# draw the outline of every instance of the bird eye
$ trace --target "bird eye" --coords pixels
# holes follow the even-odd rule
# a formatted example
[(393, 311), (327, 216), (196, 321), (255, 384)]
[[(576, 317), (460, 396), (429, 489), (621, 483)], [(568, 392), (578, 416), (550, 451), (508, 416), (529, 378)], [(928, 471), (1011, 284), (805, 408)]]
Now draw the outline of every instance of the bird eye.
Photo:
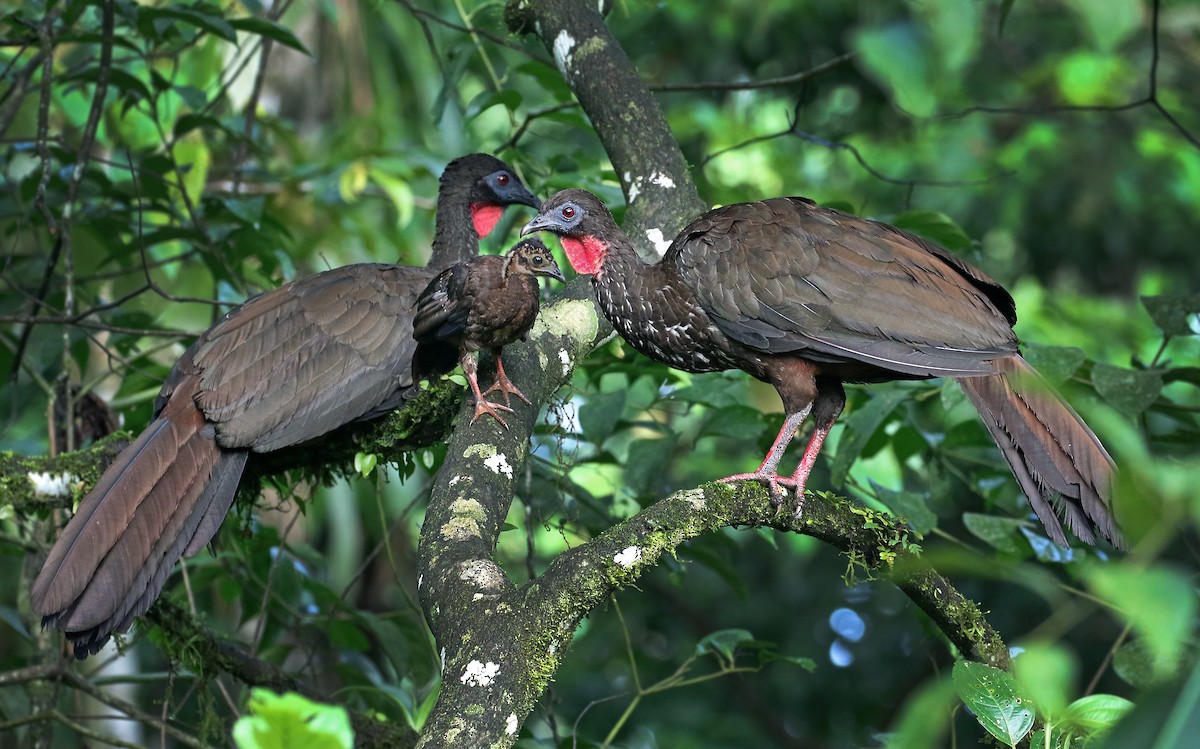
[(545, 260), (543, 256), (539, 255), (535, 255), (533, 258), (533, 264), (538, 265), (544, 264)]
[(561, 211), (561, 215), (566, 219), (570, 219), (574, 218), (576, 212), (573, 206), (568, 205), (563, 207)]
[(498, 185), (502, 187), (508, 185), (511, 179), (508, 174), (503, 173), (498, 175), (496, 180)]

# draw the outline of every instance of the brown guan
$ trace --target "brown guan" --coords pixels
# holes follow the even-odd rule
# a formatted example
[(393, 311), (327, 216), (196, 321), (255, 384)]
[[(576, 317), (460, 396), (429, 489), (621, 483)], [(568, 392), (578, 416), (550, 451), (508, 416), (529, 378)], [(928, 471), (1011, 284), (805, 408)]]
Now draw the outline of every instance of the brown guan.
[[(516, 340), (524, 340), (540, 309), (538, 277), (543, 276), (563, 281), (564, 277), (551, 253), (539, 239), (525, 239), (513, 246), (505, 256), (477, 256), (456, 263), (433, 279), (417, 299), (413, 333), (418, 344), (413, 359), (413, 382), (450, 371), (456, 363), (461, 364), (476, 400), (472, 423), (486, 412), (507, 429), (507, 424), (498, 412), (512, 409), (487, 400), (486, 395), (499, 390), (509, 405), (513, 394), (525, 402), (531, 403), (506, 377), (501, 357), (501, 348)], [(495, 384), (482, 393), (477, 380), (477, 352), (486, 348), (494, 354), (497, 370)]]
[(55, 542), (31, 590), (33, 609), (43, 617), (43, 625), (64, 629), (79, 659), (98, 651), (114, 631), (123, 631), (153, 603), (179, 557), (194, 555), (211, 540), (230, 508), (248, 456), (302, 443), (353, 421), (377, 417), (397, 407), (416, 390), (410, 375), (413, 351), (412, 312), (417, 295), (443, 268), (478, 253), (479, 239), (490, 232), (509, 204), (540, 205), (507, 164), (487, 154), (472, 154), (452, 161), (441, 176), (431, 257), (427, 268), (385, 264), (356, 264), (301, 278), (244, 302), (200, 336), (173, 367), (155, 403), (155, 419), (104, 473)]
[[(1012, 326), (1017, 322), (1013, 298), (995, 280), (937, 245), (884, 223), (860, 218), (795, 197), (724, 206), (700, 216), (678, 234), (658, 264), (644, 264), (601, 200), (584, 190), (557, 192), (521, 233), (543, 230), (558, 234), (575, 270), (591, 276), (601, 310), (625, 339), (649, 357), (691, 373), (739, 368), (777, 388), (787, 413), (784, 424), (758, 470), (723, 480), (755, 479), (766, 483), (778, 502), (782, 486), (795, 487), (798, 511), (807, 478), (825, 437), (846, 402), (842, 383), (947, 377), (956, 379), (981, 416), (1051, 538), (1065, 546), (1067, 541), (1055, 509), (1079, 539), (1094, 544), (1096, 531), (1117, 547), (1124, 545), (1109, 505), (1115, 464), (1093, 432), (1020, 355)], [(795, 474), (784, 478), (775, 473), (781, 457), (810, 412), (815, 429)]]

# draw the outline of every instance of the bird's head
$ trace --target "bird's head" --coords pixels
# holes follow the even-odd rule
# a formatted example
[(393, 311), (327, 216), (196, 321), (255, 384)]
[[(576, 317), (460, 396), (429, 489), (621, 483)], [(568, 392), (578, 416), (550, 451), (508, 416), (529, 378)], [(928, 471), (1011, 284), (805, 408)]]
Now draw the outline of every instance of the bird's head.
[(499, 159), (485, 153), (475, 153), (455, 159), (447, 167), (441, 178), (443, 186), (450, 183), (471, 185), (468, 199), (475, 231), (482, 238), (489, 234), (501, 218), (506, 207), (513, 204), (527, 205), (536, 209), (540, 208), (541, 202), (522, 182), (511, 167)]
[(545, 276), (561, 281), (566, 281), (564, 276), (550, 251), (543, 242), (535, 238), (525, 238), (512, 247), (506, 256), (504, 274), (514, 273), (535, 276)]
[(549, 231), (558, 235), (573, 267), (581, 274), (596, 274), (602, 269), (608, 249), (608, 238), (620, 231), (611, 214), (596, 195), (580, 189), (569, 189), (558, 192), (543, 204), (539, 213), (522, 230), (523, 236), (536, 231)]

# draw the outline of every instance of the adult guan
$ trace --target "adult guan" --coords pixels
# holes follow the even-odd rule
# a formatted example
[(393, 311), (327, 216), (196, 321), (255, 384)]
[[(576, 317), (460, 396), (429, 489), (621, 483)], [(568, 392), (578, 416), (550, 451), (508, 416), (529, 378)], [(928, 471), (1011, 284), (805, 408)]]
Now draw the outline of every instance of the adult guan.
[(412, 309), (418, 294), (439, 271), (478, 252), (479, 239), (490, 232), (508, 204), (540, 205), (507, 164), (487, 154), (472, 154), (452, 161), (441, 176), (431, 259), (426, 269), (389, 264), (356, 264), (301, 278), (245, 302), (203, 333), (176, 363), (157, 397), (154, 420), (103, 474), (53, 546), (30, 592), (34, 610), (43, 617), (43, 625), (64, 629), (79, 659), (97, 651), (115, 631), (123, 631), (154, 602), (179, 557), (196, 553), (211, 540), (231, 506), (247, 458), (315, 438), (349, 422), (379, 416), (398, 406), (416, 390), (410, 374), (413, 350)]
[[(1114, 464), (1096, 436), (1021, 356), (1013, 329), (1016, 306), (1007, 291), (981, 271), (934, 244), (889, 225), (823, 207), (803, 198), (778, 198), (717, 208), (692, 221), (673, 241), (659, 264), (643, 264), (601, 200), (584, 190), (563, 190), (548, 200), (521, 233), (545, 230), (557, 233), (574, 268), (591, 276), (600, 308), (621, 335), (645, 355), (691, 373), (739, 368), (777, 388), (787, 418), (757, 471), (724, 478), (764, 481), (779, 502), (782, 485), (795, 488), (798, 510), (807, 478), (827, 433), (846, 402), (842, 383), (955, 377), (979, 413), (1050, 536), (1061, 545), (1068, 544), (1056, 508), (1079, 539), (1095, 544), (1097, 532), (1116, 546), (1124, 545), (1109, 506)], [(776, 475), (781, 456), (811, 412), (815, 429), (796, 471), (789, 478)]]
[[(432, 280), (417, 300), (413, 326), (417, 349), (413, 357), (413, 382), (450, 371), (456, 362), (461, 364), (476, 400), (472, 423), (486, 412), (507, 429), (508, 425), (498, 412), (513, 410), (508, 406), (487, 401), (486, 395), (499, 390), (509, 405), (512, 394), (529, 404), (529, 400), (506, 376), (501, 357), (501, 348), (516, 340), (524, 340), (540, 309), (538, 277), (543, 276), (563, 281), (564, 277), (553, 256), (541, 241), (533, 238), (520, 241), (504, 256), (478, 256), (456, 263)], [(487, 391), (481, 392), (477, 379), (477, 351), (488, 348), (496, 359), (496, 381)]]

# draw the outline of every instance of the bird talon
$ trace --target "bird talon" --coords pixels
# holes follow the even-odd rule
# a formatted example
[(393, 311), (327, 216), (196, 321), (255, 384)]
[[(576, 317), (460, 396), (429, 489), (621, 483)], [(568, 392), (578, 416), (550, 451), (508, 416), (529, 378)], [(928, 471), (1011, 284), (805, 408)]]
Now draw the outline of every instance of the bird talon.
[(532, 405), (531, 401), (505, 377), (503, 378), (498, 377), (496, 382), (489, 388), (483, 392), (483, 395), (489, 395), (496, 391), (500, 391), (505, 399), (506, 404), (511, 405), (511, 396), (514, 395), (527, 404)]
[(511, 412), (514, 410), (506, 406), (483, 399), (476, 400), (475, 410), (470, 423), (474, 424), (482, 415), (486, 414), (492, 416), (505, 430), (509, 429), (508, 425), (498, 412), (501, 411)]

